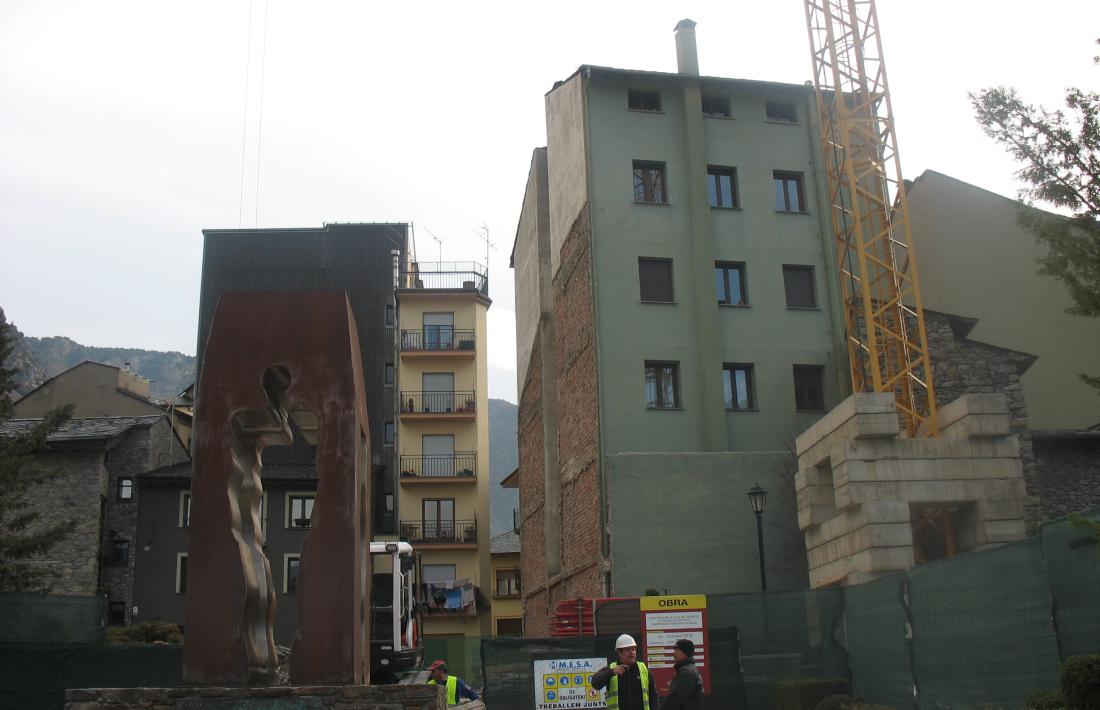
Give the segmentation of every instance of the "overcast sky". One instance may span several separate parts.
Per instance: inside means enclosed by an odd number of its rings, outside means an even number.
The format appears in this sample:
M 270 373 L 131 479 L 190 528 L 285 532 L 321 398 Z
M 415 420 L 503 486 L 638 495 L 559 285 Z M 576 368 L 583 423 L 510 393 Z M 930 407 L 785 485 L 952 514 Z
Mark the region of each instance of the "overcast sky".
M 485 260 L 485 245 L 473 231 L 485 224 L 497 248 L 490 251 L 490 396 L 516 401 L 513 285 L 508 263 L 532 149 L 545 144 L 544 93 L 583 64 L 675 72 L 674 26 L 683 16 L 696 20 L 701 71 L 706 75 L 802 83 L 812 76 L 802 0 L 523 3 L 218 1 L 204 2 L 0 0 L 0 305 L 23 332 L 33 336 L 64 335 L 86 345 L 194 351 L 203 228 L 318 226 L 326 222 L 412 221 L 421 260 L 437 260 L 439 236 L 444 260 Z M 1093 1 L 878 0 L 903 170 L 910 179 L 930 168 L 1008 196 L 1014 196 L 1013 163 L 976 127 L 966 94 L 993 84 L 1015 85 L 1031 102 L 1060 105 L 1065 86 L 1100 86 L 1094 40 L 1100 33 L 1100 2 Z

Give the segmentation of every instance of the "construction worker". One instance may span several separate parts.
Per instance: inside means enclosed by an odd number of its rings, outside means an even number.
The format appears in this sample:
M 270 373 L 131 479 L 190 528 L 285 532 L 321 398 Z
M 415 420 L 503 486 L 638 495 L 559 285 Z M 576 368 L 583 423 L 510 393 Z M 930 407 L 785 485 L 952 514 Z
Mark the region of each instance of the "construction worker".
M 460 699 L 471 700 L 476 700 L 480 699 L 478 694 L 461 679 L 456 676 L 448 675 L 446 662 L 442 660 L 436 660 L 428 667 L 432 679 L 428 681 L 429 685 L 438 684 L 447 686 L 447 706 L 459 705 Z
M 658 710 L 659 700 L 653 678 L 645 664 L 637 659 L 637 644 L 629 634 L 621 634 L 616 641 L 615 647 L 618 659 L 594 674 L 590 679 L 592 687 L 597 690 L 607 687 L 606 700 L 608 710 Z

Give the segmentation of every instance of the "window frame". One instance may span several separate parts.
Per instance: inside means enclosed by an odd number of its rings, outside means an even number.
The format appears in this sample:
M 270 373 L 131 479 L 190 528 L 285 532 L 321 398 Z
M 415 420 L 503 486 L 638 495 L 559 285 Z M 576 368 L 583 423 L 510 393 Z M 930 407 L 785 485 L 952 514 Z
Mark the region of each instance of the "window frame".
M 667 166 L 664 161 L 632 160 L 632 169 L 633 199 L 634 204 L 646 204 L 669 205 L 669 193 L 667 175 Z M 644 176 L 642 178 L 642 199 L 639 199 L 639 171 L 656 171 L 660 177 L 659 190 L 650 185 L 648 190 L 655 196 L 661 199 L 645 199 L 647 192 Z
M 748 299 L 746 267 L 745 262 L 716 261 L 714 266 L 717 278 L 717 272 L 722 272 L 723 286 L 727 299 L 718 298 L 718 305 L 726 307 L 749 307 L 750 303 Z M 732 294 L 730 287 L 731 283 L 730 272 L 735 270 L 737 271 L 741 301 L 736 303 L 728 299 Z
M 395 327 L 396 323 L 396 307 L 391 304 L 386 304 L 384 314 L 384 323 L 385 327 Z
M 792 380 L 794 387 L 795 411 L 799 413 L 820 413 L 828 410 L 827 409 L 825 398 L 824 371 L 824 366 L 815 364 L 792 364 Z M 817 372 L 820 395 L 820 407 L 816 408 L 808 408 L 800 407 L 800 404 L 807 404 L 804 402 L 800 403 L 799 398 L 799 372 L 812 372 Z
M 784 209 L 780 208 L 778 201 L 775 205 L 776 213 L 808 214 L 805 196 L 804 173 L 796 171 L 773 170 L 773 192 L 777 182 L 781 183 L 784 203 Z M 791 197 L 788 187 L 788 182 L 794 182 L 797 202 L 800 209 L 796 210 L 791 209 Z
M 285 494 L 284 513 L 284 528 L 290 530 L 308 530 L 312 529 L 312 515 L 316 510 L 316 491 L 289 491 Z M 313 500 L 313 505 L 310 509 L 310 525 L 306 526 L 299 526 L 293 522 L 297 519 L 292 517 L 294 513 L 294 502 L 297 500 Z M 303 514 L 305 511 L 305 506 L 303 505 Z
M 111 564 L 114 566 L 129 566 L 130 561 L 131 541 L 127 539 L 114 538 L 111 542 Z M 120 552 L 124 552 L 120 559 Z
M 134 498 L 134 478 L 131 476 L 119 476 L 116 480 L 116 501 L 125 502 L 133 502 Z
M 771 122 L 792 125 L 796 125 L 800 123 L 797 103 L 793 101 L 765 100 L 765 115 L 766 121 Z M 789 118 L 782 115 L 785 111 L 771 111 L 772 107 L 790 107 L 790 114 L 794 118 Z
M 518 622 L 519 626 L 518 632 L 505 634 L 506 637 L 523 637 L 523 621 L 522 617 L 497 617 L 494 621 L 494 634 L 497 636 L 501 636 L 500 629 L 500 622 Z
M 383 445 L 389 447 L 394 447 L 396 436 L 396 431 L 395 422 L 391 421 L 385 421 L 384 424 Z
M 522 591 L 521 582 L 520 569 L 515 567 L 508 567 L 504 568 L 499 568 L 494 570 L 494 575 L 493 598 L 508 599 L 520 598 Z M 515 590 L 509 593 L 500 593 L 500 589 L 501 575 L 511 573 L 509 588 Z
M 716 196 L 718 204 L 711 201 L 709 206 L 713 209 L 725 209 L 734 210 L 741 209 L 737 170 L 736 166 L 707 165 L 708 187 L 708 201 L 711 196 Z M 730 178 L 731 204 L 727 205 L 721 204 L 722 200 L 721 182 L 719 178 L 723 176 Z
M 682 410 L 682 395 L 680 390 L 679 361 L 646 360 L 644 364 L 644 382 L 643 393 L 645 397 L 647 410 Z M 661 404 L 663 387 L 661 385 L 662 378 L 658 377 L 655 381 L 655 398 L 652 404 L 648 398 L 649 380 L 649 372 L 652 368 L 654 371 L 667 368 L 671 370 L 669 375 L 671 379 L 674 402 Z
M 730 406 L 726 406 L 726 411 L 758 411 L 756 399 L 756 389 L 754 379 L 754 363 L 723 363 L 723 389 L 724 398 L 728 393 Z M 738 406 L 737 389 L 735 371 L 745 371 L 745 385 L 747 392 L 747 406 L 743 407 Z M 727 390 L 726 373 L 730 373 Z
M 190 521 L 192 497 L 191 489 L 180 491 L 180 495 L 178 515 L 178 527 L 182 529 L 188 529 L 190 526 Z
M 175 581 L 175 594 L 186 595 L 188 564 L 187 566 L 188 552 L 178 552 L 176 556 L 176 565 L 175 570 L 176 574 Z
M 392 386 L 395 382 L 395 367 L 393 363 L 386 362 L 384 366 L 384 386 Z
M 285 595 L 296 595 L 297 589 L 298 577 L 301 571 L 301 553 L 284 553 L 283 558 L 282 593 Z M 294 577 L 294 588 L 290 590 L 290 574 L 291 562 L 296 563 L 296 571 Z
M 440 581 L 428 581 L 428 575 L 424 572 L 425 568 L 434 567 L 449 567 L 452 571 L 452 577 L 448 580 L 440 580 L 443 581 L 453 581 L 457 579 L 457 564 L 451 563 L 435 563 L 427 564 L 421 563 L 421 575 L 423 578 L 425 584 L 436 584 Z
M 730 96 L 725 96 L 713 94 L 702 94 L 701 99 L 701 107 L 703 116 L 709 118 L 724 118 L 728 119 L 733 118 L 732 114 Z M 724 106 L 724 110 L 720 112 L 707 111 L 707 105 L 708 101 L 712 102 L 717 101 L 722 102 Z
M 813 265 L 797 264 L 782 264 L 781 268 L 783 280 L 785 299 L 785 305 L 788 310 L 820 310 L 820 308 L 817 296 L 815 267 Z M 812 301 L 812 305 L 792 305 L 791 300 L 791 290 L 788 285 L 788 274 L 793 274 L 796 273 L 808 273 L 810 294 Z
M 638 263 L 639 299 L 641 303 L 652 304 L 675 304 L 675 286 L 673 262 L 673 258 L 638 256 Z M 659 263 L 667 265 L 668 273 L 668 300 L 661 300 L 650 298 L 646 298 L 646 285 L 643 279 L 643 275 L 642 266 L 643 262 L 656 264 Z
M 663 108 L 663 103 L 660 90 L 640 89 L 627 88 L 628 93 L 627 102 L 629 111 L 634 111 L 646 113 L 664 113 Z M 635 97 L 640 99 L 645 98 L 656 98 L 655 108 L 646 106 L 647 101 L 634 101 Z

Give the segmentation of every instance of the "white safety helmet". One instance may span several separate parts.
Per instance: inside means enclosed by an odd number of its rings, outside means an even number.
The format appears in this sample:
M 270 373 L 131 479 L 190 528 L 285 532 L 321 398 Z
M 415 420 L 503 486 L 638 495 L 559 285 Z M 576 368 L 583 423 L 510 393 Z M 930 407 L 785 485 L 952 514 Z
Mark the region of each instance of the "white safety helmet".
M 627 634 L 622 634 L 616 639 L 615 649 L 620 650 L 624 648 L 636 647 L 637 645 L 633 637 Z

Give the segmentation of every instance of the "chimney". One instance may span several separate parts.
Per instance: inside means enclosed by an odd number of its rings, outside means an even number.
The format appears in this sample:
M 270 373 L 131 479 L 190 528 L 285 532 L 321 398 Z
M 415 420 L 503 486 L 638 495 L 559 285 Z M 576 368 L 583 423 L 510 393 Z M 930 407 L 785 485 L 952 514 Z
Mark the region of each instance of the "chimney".
M 683 19 L 677 24 L 675 31 L 678 73 L 695 76 L 699 76 L 699 69 L 696 44 L 695 29 L 696 23 L 689 19 Z

